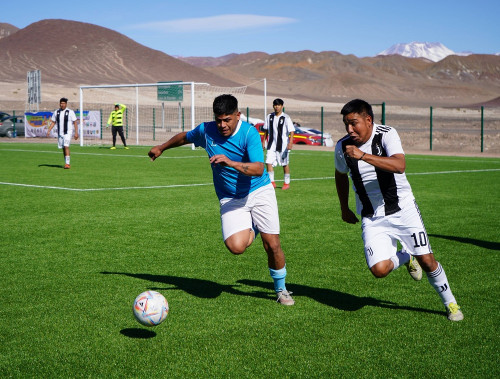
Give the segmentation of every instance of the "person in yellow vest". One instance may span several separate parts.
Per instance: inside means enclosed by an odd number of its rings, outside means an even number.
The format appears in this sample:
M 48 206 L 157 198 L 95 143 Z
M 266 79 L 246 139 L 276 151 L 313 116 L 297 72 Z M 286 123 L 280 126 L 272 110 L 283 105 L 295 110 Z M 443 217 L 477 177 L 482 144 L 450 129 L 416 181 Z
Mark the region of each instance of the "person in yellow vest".
M 112 124 L 112 128 L 113 146 L 109 149 L 116 149 L 116 137 L 117 133 L 118 133 L 126 150 L 130 148 L 127 146 L 123 131 L 124 113 L 126 109 L 126 105 L 117 103 L 115 106 L 115 110 L 111 112 L 107 122 L 106 129 Z

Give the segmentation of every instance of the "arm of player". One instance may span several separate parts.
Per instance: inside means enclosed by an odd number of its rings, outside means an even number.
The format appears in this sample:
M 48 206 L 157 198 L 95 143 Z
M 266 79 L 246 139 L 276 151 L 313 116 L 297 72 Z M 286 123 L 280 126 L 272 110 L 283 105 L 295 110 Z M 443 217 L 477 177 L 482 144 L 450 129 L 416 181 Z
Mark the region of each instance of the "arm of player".
M 400 174 L 405 172 L 406 165 L 405 160 L 405 154 L 395 154 L 389 157 L 383 157 L 371 154 L 365 153 L 355 146 L 353 145 L 347 145 L 345 151 L 348 156 L 355 159 L 360 160 L 372 165 L 377 168 L 386 171 L 393 173 L 398 173 Z
M 181 132 L 170 139 L 166 142 L 160 145 L 155 146 L 148 152 L 148 156 L 152 159 L 150 160 L 153 161 L 161 155 L 165 150 L 181 146 L 190 143 L 186 138 L 187 132 Z
M 51 121 L 49 126 L 48 129 L 47 133 L 47 137 L 50 136 L 50 133 L 53 128 L 55 124 L 55 121 Z
M 287 148 L 288 150 L 292 150 L 293 144 L 294 133 L 292 130 L 289 135 L 289 142 Z
M 78 140 L 79 136 L 79 125 L 77 120 L 73 122 L 74 128 L 74 139 L 77 140 Z
M 231 167 L 235 169 L 245 175 L 252 176 L 261 176 L 264 171 L 264 162 L 236 162 L 231 160 L 222 154 L 218 154 L 210 157 L 210 164 L 219 164 L 224 166 Z
M 359 220 L 353 211 L 350 210 L 348 202 L 349 198 L 349 182 L 348 175 L 335 170 L 335 180 L 339 201 L 340 203 L 342 220 L 348 223 L 354 224 L 360 221 Z

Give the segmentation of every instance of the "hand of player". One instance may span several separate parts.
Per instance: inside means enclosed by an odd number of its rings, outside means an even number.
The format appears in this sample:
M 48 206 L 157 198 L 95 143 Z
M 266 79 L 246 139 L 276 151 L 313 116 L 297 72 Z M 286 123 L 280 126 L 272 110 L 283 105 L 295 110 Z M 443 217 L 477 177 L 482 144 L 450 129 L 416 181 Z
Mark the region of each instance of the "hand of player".
M 223 154 L 220 154 L 210 157 L 210 163 L 213 164 L 219 164 L 223 166 L 230 166 L 232 161 L 224 155 Z
M 345 153 L 348 157 L 359 160 L 363 154 L 363 151 L 362 151 L 357 147 L 353 145 L 346 145 Z
M 158 145 L 150 149 L 148 154 L 151 159 L 151 163 L 152 162 L 157 158 L 163 153 Z
M 347 223 L 354 224 L 355 224 L 360 221 L 359 220 L 355 214 L 355 213 L 350 210 L 351 209 L 345 209 L 347 210 L 342 210 L 342 220 Z
M 156 146 L 152 148 L 151 149 L 148 153 L 148 155 L 151 159 L 152 162 L 162 154 L 161 148 L 160 150 L 159 146 Z

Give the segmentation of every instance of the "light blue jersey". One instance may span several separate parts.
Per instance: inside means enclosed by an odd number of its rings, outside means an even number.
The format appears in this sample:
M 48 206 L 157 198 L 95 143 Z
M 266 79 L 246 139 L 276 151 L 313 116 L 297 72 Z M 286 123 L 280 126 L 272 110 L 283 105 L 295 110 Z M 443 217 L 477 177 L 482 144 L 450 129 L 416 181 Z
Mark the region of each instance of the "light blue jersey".
M 223 137 L 218 131 L 216 121 L 202 123 L 187 133 L 187 140 L 192 143 L 205 149 L 209 157 L 219 154 L 225 155 L 228 159 L 238 162 L 260 162 L 264 163 L 264 156 L 260 136 L 256 128 L 246 122 L 240 121 L 234 134 L 229 137 Z M 263 186 L 270 184 L 270 180 L 267 172 L 265 168 L 262 176 L 250 176 L 242 174 L 235 169 L 217 164 L 212 165 L 214 188 L 219 199 L 226 198 L 243 198 L 253 191 Z

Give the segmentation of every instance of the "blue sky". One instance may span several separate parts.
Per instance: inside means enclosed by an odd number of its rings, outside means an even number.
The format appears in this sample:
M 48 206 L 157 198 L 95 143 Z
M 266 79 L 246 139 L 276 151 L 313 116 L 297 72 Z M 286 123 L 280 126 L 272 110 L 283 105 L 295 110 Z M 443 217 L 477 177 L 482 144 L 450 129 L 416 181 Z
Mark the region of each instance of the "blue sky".
M 422 42 L 440 42 L 453 51 L 493 54 L 500 52 L 500 0 L 477 0 L 473 1 L 453 0 L 400 0 L 374 1 L 296 0 L 282 1 L 254 0 L 242 1 L 210 0 L 143 1 L 119 0 L 111 2 L 102 0 L 70 1 L 29 1 L 2 1 L 2 16 L 0 20 L 20 28 L 44 19 L 63 19 L 86 22 L 109 28 L 123 34 L 141 44 L 174 56 L 209 56 L 216 57 L 232 53 L 244 53 L 254 51 L 263 51 L 271 54 L 289 51 L 311 50 L 316 51 L 337 51 L 343 54 L 353 54 L 359 57 L 373 56 L 397 43 Z

